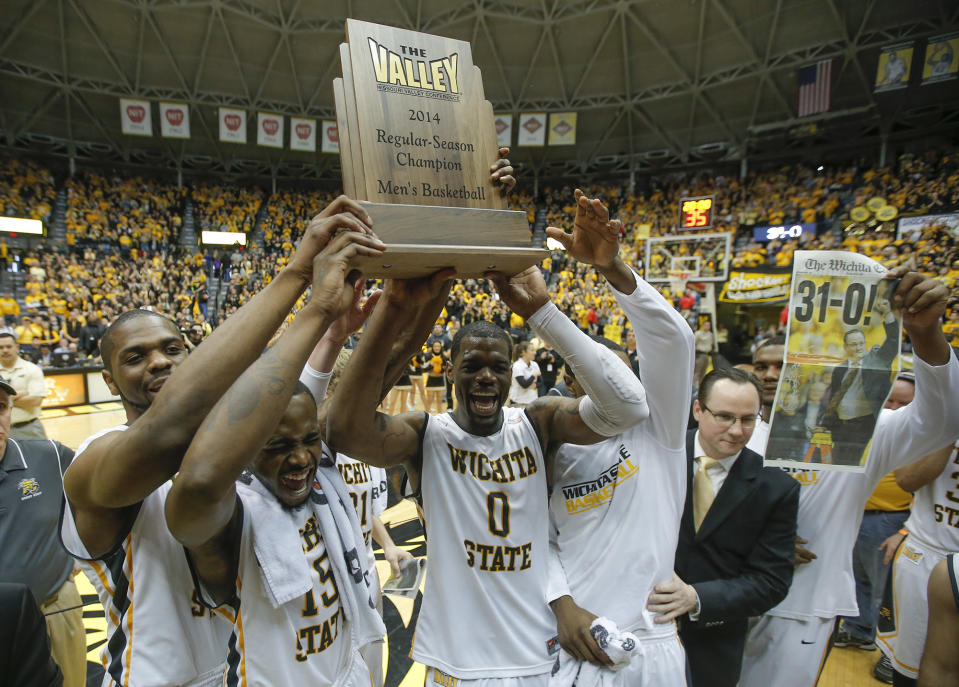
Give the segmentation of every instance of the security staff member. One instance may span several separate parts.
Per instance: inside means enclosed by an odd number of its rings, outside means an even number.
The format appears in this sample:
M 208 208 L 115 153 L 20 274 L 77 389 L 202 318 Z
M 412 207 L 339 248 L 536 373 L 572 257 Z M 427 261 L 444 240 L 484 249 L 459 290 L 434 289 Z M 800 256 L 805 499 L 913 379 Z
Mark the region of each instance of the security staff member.
M 0 528 L 0 582 L 27 584 L 40 605 L 45 618 L 53 657 L 63 673 L 65 687 L 83 687 L 86 682 L 86 645 L 82 617 L 82 602 L 73 580 L 74 563 L 61 544 L 58 531 L 62 489 L 62 473 L 73 459 L 73 451 L 59 443 L 44 439 L 9 439 L 15 388 L 0 377 Z

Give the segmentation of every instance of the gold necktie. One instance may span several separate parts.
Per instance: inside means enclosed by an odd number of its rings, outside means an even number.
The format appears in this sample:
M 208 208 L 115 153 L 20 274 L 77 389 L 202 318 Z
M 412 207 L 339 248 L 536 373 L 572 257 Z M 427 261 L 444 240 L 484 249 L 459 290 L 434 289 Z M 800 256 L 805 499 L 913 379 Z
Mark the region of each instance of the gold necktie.
M 707 472 L 707 468 L 720 463 L 716 460 L 702 455 L 699 459 L 699 467 L 694 477 L 693 487 L 694 523 L 696 531 L 698 531 L 715 497 L 712 479 Z

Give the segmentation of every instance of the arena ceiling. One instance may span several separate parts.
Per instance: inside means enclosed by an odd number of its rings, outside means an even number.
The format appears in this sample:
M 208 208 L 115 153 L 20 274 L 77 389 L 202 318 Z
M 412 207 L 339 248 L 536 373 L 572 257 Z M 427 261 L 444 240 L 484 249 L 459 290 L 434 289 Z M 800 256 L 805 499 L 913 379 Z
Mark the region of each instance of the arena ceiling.
M 464 0 L 1 0 L 5 29 L 0 32 L 0 141 L 7 150 L 53 154 L 82 162 L 125 163 L 243 177 L 339 179 L 337 156 L 265 149 L 217 142 L 217 106 L 225 105 L 297 116 L 333 118 L 332 79 L 339 74 L 338 45 L 343 41 L 346 16 L 468 40 L 483 74 L 487 97 L 498 111 L 575 111 L 579 116 L 576 147 L 514 150 L 512 156 L 535 177 L 619 173 L 688 166 L 702 161 L 755 159 L 768 152 L 844 144 L 878 145 L 879 138 L 959 129 L 956 82 L 885 94 L 872 93 L 880 47 L 925 38 L 959 28 L 959 2 L 941 0 Z M 186 142 L 121 135 L 118 97 L 184 101 L 191 107 L 192 138 Z M 828 114 L 797 120 L 797 68 L 831 56 L 833 60 L 833 107 Z

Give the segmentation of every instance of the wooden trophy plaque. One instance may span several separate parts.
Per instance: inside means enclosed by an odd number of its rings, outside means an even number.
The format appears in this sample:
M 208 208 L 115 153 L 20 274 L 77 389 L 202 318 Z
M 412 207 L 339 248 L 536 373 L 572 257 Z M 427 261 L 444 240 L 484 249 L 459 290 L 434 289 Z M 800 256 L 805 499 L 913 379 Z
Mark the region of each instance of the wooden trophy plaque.
M 490 181 L 490 167 L 498 157 L 492 106 L 484 98 L 480 69 L 472 64 L 469 43 L 367 22 L 347 19 L 347 42 L 339 46 L 343 77 L 333 80 L 344 192 L 361 203 L 374 221 L 373 229 L 388 246 L 386 254 L 359 265 L 367 276 L 405 278 L 426 275 L 447 267 L 456 267 L 458 277 L 477 277 L 492 269 L 512 275 L 543 260 L 547 251 L 531 247 L 527 213 L 507 210 L 506 201 Z

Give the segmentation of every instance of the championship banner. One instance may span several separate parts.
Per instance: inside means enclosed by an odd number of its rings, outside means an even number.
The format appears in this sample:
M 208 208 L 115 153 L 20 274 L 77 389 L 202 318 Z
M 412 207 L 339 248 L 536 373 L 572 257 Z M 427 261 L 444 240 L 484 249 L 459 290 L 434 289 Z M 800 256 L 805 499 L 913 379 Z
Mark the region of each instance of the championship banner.
M 309 152 L 315 152 L 316 148 L 316 121 L 308 118 L 303 118 L 291 117 L 290 122 L 290 149 Z M 323 124 L 325 129 L 327 125 L 332 124 L 335 138 L 335 123 L 324 121 Z
M 576 129 L 577 113 L 551 113 L 549 116 L 549 146 L 558 146 L 575 145 L 576 141 Z
M 786 300 L 789 295 L 792 272 L 790 268 L 767 268 L 748 270 L 732 270 L 728 281 L 724 283 L 719 298 L 719 302 L 730 303 L 772 303 Z
M 931 227 L 938 226 L 946 228 L 953 236 L 959 236 L 959 213 L 937 215 L 926 215 L 900 218 L 897 227 L 897 239 L 905 239 L 911 241 L 918 241 L 926 229 Z
M 161 136 L 167 138 L 190 139 L 190 129 L 189 108 L 187 104 L 181 103 L 159 102 Z
M 124 135 L 152 136 L 151 106 L 149 101 L 142 100 L 126 99 L 120 98 L 121 130 Z
M 546 122 L 547 118 L 545 113 L 524 113 L 520 115 L 517 142 L 517 146 L 544 146 L 545 142 Z
M 283 126 L 284 119 L 282 115 L 258 112 L 257 136 L 257 145 L 278 148 L 283 148 L 284 135 Z
M 512 114 L 506 113 L 494 115 L 494 124 L 497 136 L 497 145 L 500 147 L 507 147 L 511 146 L 512 136 L 513 118 Z
M 247 143 L 246 111 L 238 109 L 219 107 L 219 139 L 222 142 L 241 143 Z
M 884 47 L 879 56 L 874 92 L 882 92 L 904 88 L 908 86 L 914 47 L 914 43 L 905 43 Z
M 786 357 L 773 407 L 765 464 L 792 468 L 863 472 L 876 423 L 900 366 L 901 314 L 892 308 L 891 296 L 898 282 L 885 279 L 886 267 L 864 256 L 844 251 L 796 251 L 787 327 Z
M 930 38 L 927 45 L 923 62 L 922 85 L 948 80 L 956 78 L 959 67 L 959 32 Z

